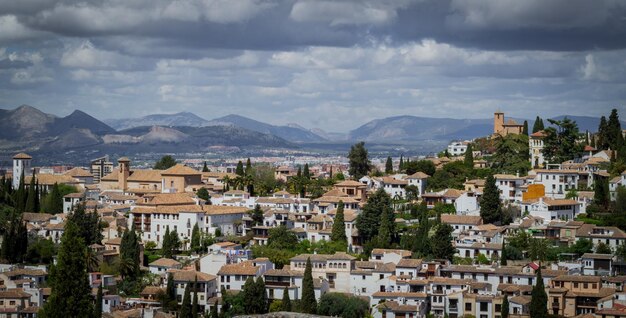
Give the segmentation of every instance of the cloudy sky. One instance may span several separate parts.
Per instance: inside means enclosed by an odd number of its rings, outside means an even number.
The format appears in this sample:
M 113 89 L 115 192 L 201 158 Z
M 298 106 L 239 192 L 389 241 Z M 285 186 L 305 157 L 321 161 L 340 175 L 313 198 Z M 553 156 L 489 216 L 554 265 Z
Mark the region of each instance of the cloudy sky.
M 276 124 L 297 123 L 308 128 L 318 127 L 330 131 L 347 131 L 375 118 L 406 114 L 420 116 L 463 118 L 487 118 L 498 108 L 512 116 L 527 118 L 565 114 L 599 116 L 614 108 L 626 110 L 626 1 L 620 0 L 329 0 L 96 0 L 92 1 L 0 0 L 0 108 L 12 109 L 24 103 L 58 115 L 66 115 L 78 108 L 100 119 L 143 116 L 147 114 L 190 111 L 208 119 L 233 113 Z

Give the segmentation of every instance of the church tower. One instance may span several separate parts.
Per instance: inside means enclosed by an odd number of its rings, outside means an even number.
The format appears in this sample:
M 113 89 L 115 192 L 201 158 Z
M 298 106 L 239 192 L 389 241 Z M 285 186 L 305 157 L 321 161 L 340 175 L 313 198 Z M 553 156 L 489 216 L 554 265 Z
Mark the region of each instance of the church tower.
M 31 173 L 31 161 L 32 157 L 30 155 L 23 153 L 19 153 L 13 157 L 13 168 L 12 183 L 13 189 L 17 189 L 20 183 L 22 175 L 27 175 Z
M 502 132 L 504 129 L 504 113 L 500 111 L 498 111 L 494 113 L 494 134 L 498 134 Z
M 126 157 L 122 157 L 118 159 L 119 166 L 118 177 L 118 186 L 120 190 L 126 190 L 127 188 L 127 181 L 130 174 L 130 161 L 131 160 Z

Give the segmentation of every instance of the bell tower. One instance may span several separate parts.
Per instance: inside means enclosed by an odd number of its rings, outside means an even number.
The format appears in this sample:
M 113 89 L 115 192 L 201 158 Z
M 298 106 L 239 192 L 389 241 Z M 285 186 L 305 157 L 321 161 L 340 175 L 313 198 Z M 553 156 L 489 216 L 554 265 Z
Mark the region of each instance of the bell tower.
M 118 159 L 119 168 L 118 175 L 118 187 L 122 190 L 126 190 L 127 188 L 127 181 L 130 174 L 130 161 L 131 160 L 126 157 L 122 157 Z
M 503 132 L 504 128 L 504 113 L 500 111 L 498 111 L 494 113 L 494 134 L 498 134 Z

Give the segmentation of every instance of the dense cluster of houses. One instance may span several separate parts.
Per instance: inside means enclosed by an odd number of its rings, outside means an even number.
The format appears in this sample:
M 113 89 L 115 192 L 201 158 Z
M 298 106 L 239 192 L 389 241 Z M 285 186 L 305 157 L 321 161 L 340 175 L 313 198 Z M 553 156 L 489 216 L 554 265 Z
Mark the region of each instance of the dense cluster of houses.
M 312 262 L 315 294 L 318 298 L 328 292 L 350 293 L 368 300 L 374 317 L 420 317 L 429 312 L 439 316 L 460 317 L 471 315 L 477 317 L 501 317 L 503 296 L 508 295 L 511 317 L 527 317 L 531 290 L 539 265 L 533 262 L 506 266 L 499 265 L 504 239 L 521 231 L 566 246 L 587 238 L 595 244 L 603 243 L 613 248 L 626 243 L 626 233 L 615 227 L 598 226 L 576 221 L 576 216 L 585 211 L 593 196 L 590 192 L 578 191 L 576 197 L 566 197 L 569 191 L 592 183 L 597 176 L 607 176 L 598 166 L 611 159 L 607 152 L 588 149 L 589 153 L 581 160 L 532 170 L 526 175 L 494 175 L 502 203 L 519 207 L 523 216 L 506 226 L 484 224 L 480 214 L 480 200 L 485 184 L 484 179 L 466 180 L 463 189 L 447 189 L 436 192 L 427 192 L 429 176 L 422 172 L 363 178 L 338 182 L 320 197 L 313 199 L 278 191 L 267 197 L 252 196 L 244 190 L 226 190 L 226 180 L 236 177 L 228 172 L 201 172 L 180 163 L 166 170 L 134 169 L 129 158 L 119 158 L 116 168 L 99 161 L 90 169 L 74 168 L 61 174 L 39 172 L 35 176 L 41 186 L 51 188 L 55 183 L 75 186 L 80 192 L 64 196 L 64 214 L 24 213 L 23 218 L 30 233 L 58 242 L 62 235 L 66 217 L 77 204 L 85 204 L 88 211 L 97 210 L 105 224 L 103 243 L 90 246 L 103 259 L 118 257 L 122 231 L 134 227 L 140 231 L 143 243 L 153 242 L 160 248 L 166 231 L 178 234 L 183 250 L 189 250 L 193 227 L 197 226 L 202 233 L 225 236 L 252 233 L 250 244 L 267 245 L 270 229 L 282 225 L 294 232 L 299 240 L 328 241 L 339 203 L 343 201 L 345 229 L 349 251 L 359 252 L 362 248 L 355 222 L 371 192 L 382 189 L 397 201 L 409 197 L 408 186 L 417 201 L 424 202 L 429 209 L 443 203 L 454 206 L 456 214 L 441 214 L 441 221 L 452 226 L 454 246 L 458 257 L 474 259 L 481 255 L 492 261 L 485 265 L 453 265 L 448 261 L 411 259 L 411 252 L 404 250 L 374 249 L 369 260 L 362 261 L 347 253 L 299 255 L 289 260 L 289 264 L 279 269 L 266 258 L 253 258 L 248 247 L 229 242 L 219 242 L 209 247 L 209 254 L 191 257 L 192 266 L 184 267 L 178 260 L 160 259 L 148 264 L 146 269 L 161 278 L 155 286 L 146 287 L 139 298 L 123 298 L 114 294 L 105 295 L 102 308 L 111 315 L 139 310 L 146 318 L 158 312 L 157 294 L 165 287 L 170 272 L 180 301 L 186 285 L 197 281 L 198 303 L 206 311 L 219 304 L 220 289 L 239 291 L 248 277 L 264 277 L 269 299 L 281 299 L 286 291 L 293 300 L 302 296 L 302 281 L 307 258 Z M 587 254 L 576 260 L 548 265 L 542 272 L 548 294 L 550 313 L 568 316 L 594 314 L 599 317 L 626 317 L 626 294 L 623 290 L 626 269 L 623 261 L 610 254 Z M 0 316 L 33 317 L 50 292 L 45 286 L 47 268 L 3 265 L 0 270 Z M 13 181 L 19 183 L 22 173 L 29 182 L 32 157 L 24 154 L 14 156 Z M 100 273 L 90 273 L 90 281 L 95 291 L 99 285 L 114 286 L 118 278 Z M 293 168 L 281 166 L 275 170 L 275 178 L 285 181 L 296 175 Z M 255 224 L 248 212 L 258 205 L 263 210 L 262 224 Z M 626 185 L 626 172 L 611 181 L 610 190 L 613 194 L 619 185 Z M 202 187 L 210 193 L 210 204 L 195 194 Z M 540 135 L 531 137 L 531 153 L 538 147 Z M 456 158 L 432 158 L 438 167 Z M 509 125 L 502 129 L 517 130 L 517 125 Z M 477 166 L 484 165 L 483 160 L 475 160 Z M 539 167 L 543 162 L 541 158 L 535 158 Z M 398 218 L 395 222 L 411 222 Z

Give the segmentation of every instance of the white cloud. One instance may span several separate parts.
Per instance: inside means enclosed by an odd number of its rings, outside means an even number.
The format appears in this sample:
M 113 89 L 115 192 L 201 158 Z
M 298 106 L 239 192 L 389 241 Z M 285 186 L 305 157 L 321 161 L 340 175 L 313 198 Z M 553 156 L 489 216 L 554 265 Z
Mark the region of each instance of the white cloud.
M 32 30 L 20 23 L 15 15 L 2 15 L 0 18 L 0 43 L 5 42 L 9 42 L 19 40 L 36 38 L 40 36 L 43 36 L 43 32 L 37 31 Z
M 117 53 L 98 49 L 90 41 L 86 40 L 77 46 L 70 46 L 62 55 L 60 62 L 62 66 L 73 68 L 94 69 L 111 69 L 127 67 L 133 62 L 130 59 Z
M 327 23 L 332 26 L 351 25 L 361 25 L 365 24 L 382 25 L 389 23 L 397 17 L 397 10 L 408 5 L 408 1 L 359 1 L 355 2 L 343 1 L 317 1 L 305 0 L 297 2 L 293 6 L 290 15 L 291 19 L 298 22 L 320 22 Z
M 187 59 L 168 59 L 160 60 L 157 64 L 157 70 L 162 73 L 178 72 L 181 68 L 193 68 L 220 69 L 243 68 L 253 67 L 259 63 L 259 57 L 257 53 L 249 51 L 245 51 L 241 54 L 230 58 L 217 59 L 219 58 L 204 58 L 195 60 Z
M 242 0 L 238 1 L 224 0 L 194 0 L 188 1 L 176 0 L 166 5 L 162 13 L 162 17 L 170 19 L 185 21 L 197 21 L 201 19 L 212 22 L 221 23 L 232 23 L 243 22 L 252 18 L 264 11 L 269 9 L 276 5 L 272 2 L 255 0 Z

